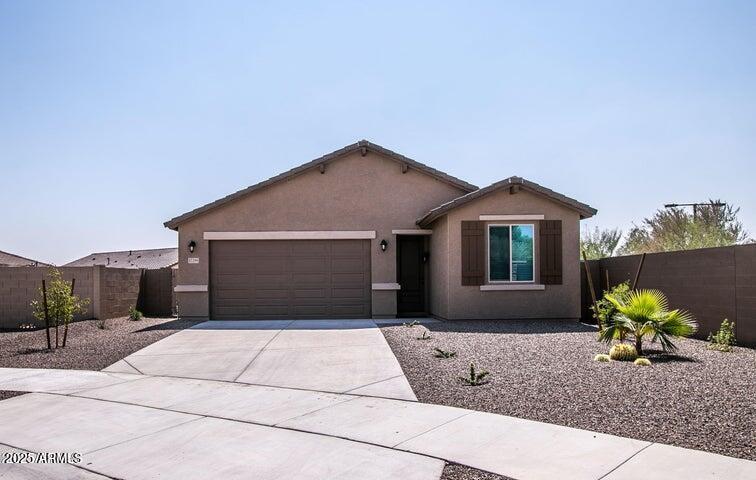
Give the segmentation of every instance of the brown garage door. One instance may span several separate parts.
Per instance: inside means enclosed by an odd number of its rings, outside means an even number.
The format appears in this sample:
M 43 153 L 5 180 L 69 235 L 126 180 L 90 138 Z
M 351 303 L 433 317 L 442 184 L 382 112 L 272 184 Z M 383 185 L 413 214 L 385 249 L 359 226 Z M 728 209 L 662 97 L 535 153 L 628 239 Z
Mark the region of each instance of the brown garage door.
M 210 297 L 211 319 L 369 318 L 371 313 L 370 246 L 368 240 L 312 240 L 256 241 L 211 241 L 210 246 Z

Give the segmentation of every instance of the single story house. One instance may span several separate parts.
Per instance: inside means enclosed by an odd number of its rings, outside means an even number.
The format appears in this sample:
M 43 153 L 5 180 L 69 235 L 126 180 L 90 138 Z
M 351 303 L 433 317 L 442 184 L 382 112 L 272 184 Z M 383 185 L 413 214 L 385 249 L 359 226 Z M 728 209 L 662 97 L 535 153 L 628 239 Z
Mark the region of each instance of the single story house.
M 27 258 L 17 255 L 2 251 L 0 251 L 0 267 L 21 267 L 35 266 L 47 267 L 52 265 L 50 264 Z
M 136 250 L 103 252 L 93 253 L 63 265 L 67 267 L 83 267 L 96 266 L 100 265 L 113 268 L 148 269 L 148 270 L 172 267 L 176 267 L 178 263 L 178 248 L 168 248 Z
M 178 231 L 180 268 L 175 289 L 181 316 L 217 319 L 380 318 L 429 315 L 451 319 L 580 318 L 579 221 L 597 213 L 591 207 L 522 178 L 512 176 L 482 189 L 370 142 L 363 140 L 167 221 L 164 226 Z

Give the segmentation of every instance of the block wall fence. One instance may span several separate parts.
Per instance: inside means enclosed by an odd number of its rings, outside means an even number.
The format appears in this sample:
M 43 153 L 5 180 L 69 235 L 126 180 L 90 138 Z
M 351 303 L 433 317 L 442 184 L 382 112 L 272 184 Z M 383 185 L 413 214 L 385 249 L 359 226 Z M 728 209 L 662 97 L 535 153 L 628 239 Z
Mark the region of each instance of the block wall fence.
M 710 332 L 716 331 L 724 318 L 736 322 L 736 336 L 738 345 L 756 347 L 756 244 L 736 246 L 647 254 L 642 268 L 637 287 L 641 289 L 658 289 L 667 296 L 670 308 L 679 308 L 691 311 L 700 326 L 695 338 L 706 339 Z M 636 274 L 642 256 L 634 255 L 588 261 L 593 283 L 599 297 L 607 287 L 607 278 L 610 286 L 626 281 L 632 281 Z M 582 313 L 583 321 L 594 323 L 589 307 L 592 303 L 584 267 L 581 263 Z
M 150 299 L 150 291 L 139 288 L 144 282 L 145 271 L 138 269 L 107 268 L 102 265 L 92 267 L 58 267 L 66 281 L 76 279 L 74 294 L 90 301 L 85 314 L 77 315 L 75 320 L 90 319 L 104 319 L 126 316 L 130 307 L 145 303 L 154 304 Z M 43 279 L 49 280 L 49 267 L 0 267 L 0 329 L 14 329 L 26 324 L 42 326 L 42 322 L 37 321 L 32 315 L 31 302 L 36 298 Z M 166 313 L 170 316 L 170 303 Z M 163 307 L 161 314 L 165 314 Z

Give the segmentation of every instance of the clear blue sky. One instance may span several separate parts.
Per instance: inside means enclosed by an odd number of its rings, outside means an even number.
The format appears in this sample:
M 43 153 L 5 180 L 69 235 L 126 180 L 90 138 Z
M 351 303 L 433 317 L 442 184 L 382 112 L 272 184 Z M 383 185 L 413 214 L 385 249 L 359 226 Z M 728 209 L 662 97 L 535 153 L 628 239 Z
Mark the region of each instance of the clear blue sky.
M 690 202 L 717 196 L 742 207 L 741 215 L 753 237 L 756 231 L 756 2 L 664 1 L 528 2 L 289 2 L 101 2 L 0 0 L 0 249 L 60 264 L 94 251 L 172 246 L 177 235 L 161 225 L 165 220 L 364 137 L 480 186 L 517 174 L 598 207 L 600 214 L 583 225 L 627 228 L 666 202 Z

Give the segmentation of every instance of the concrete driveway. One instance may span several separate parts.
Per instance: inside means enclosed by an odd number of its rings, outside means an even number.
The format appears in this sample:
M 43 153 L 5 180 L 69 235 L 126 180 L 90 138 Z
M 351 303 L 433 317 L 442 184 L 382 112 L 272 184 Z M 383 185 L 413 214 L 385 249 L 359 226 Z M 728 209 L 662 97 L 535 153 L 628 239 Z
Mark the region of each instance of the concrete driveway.
M 0 453 L 26 457 L 53 452 L 74 452 L 82 456 L 78 464 L 0 463 L 0 479 L 206 479 L 370 479 L 437 480 L 448 460 L 520 480 L 581 479 L 597 480 L 710 478 L 748 480 L 756 478 L 756 462 L 506 416 L 417 402 L 379 330 L 371 321 L 354 322 L 213 322 L 183 331 L 150 346 L 102 372 L 0 368 L 0 389 L 34 392 L 0 402 Z
M 110 372 L 129 373 L 228 381 L 255 385 L 274 386 L 334 393 L 346 393 L 416 401 L 417 400 L 397 360 L 376 324 L 370 320 L 300 320 L 296 321 L 215 321 L 203 323 L 165 338 L 133 354 L 104 370 Z

